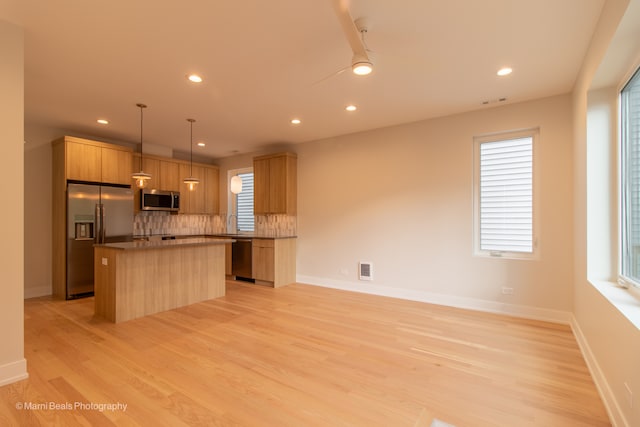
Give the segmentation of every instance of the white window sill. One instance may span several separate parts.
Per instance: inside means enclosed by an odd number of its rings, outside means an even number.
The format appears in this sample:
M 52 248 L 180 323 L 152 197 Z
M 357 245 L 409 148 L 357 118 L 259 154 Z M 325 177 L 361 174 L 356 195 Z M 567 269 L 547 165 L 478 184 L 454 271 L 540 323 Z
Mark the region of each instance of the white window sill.
M 640 289 L 631 288 L 625 289 L 613 282 L 605 281 L 594 281 L 588 280 L 604 297 L 620 311 L 635 327 L 640 330 Z

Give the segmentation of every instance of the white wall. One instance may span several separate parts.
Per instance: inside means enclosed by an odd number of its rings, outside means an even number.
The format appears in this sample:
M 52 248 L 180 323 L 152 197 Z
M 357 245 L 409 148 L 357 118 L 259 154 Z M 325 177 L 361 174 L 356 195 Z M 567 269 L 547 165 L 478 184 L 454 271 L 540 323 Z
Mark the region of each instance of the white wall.
M 510 105 L 298 145 L 298 280 L 304 282 L 396 296 L 567 321 L 572 307 L 572 157 L 571 101 L 567 95 L 532 102 Z M 473 137 L 479 134 L 538 127 L 540 131 L 541 258 L 537 262 L 478 257 L 473 254 Z M 374 282 L 363 282 L 356 279 L 359 260 L 373 262 Z M 503 286 L 514 288 L 514 295 L 502 295 Z
M 51 141 L 65 135 L 65 131 L 59 129 L 25 125 L 24 136 L 25 141 L 24 148 L 24 204 L 25 208 L 24 215 L 25 228 L 24 233 L 24 298 L 31 298 L 52 294 L 52 233 L 51 229 L 52 211 L 52 190 L 51 186 L 52 168 L 52 158 Z
M 23 267 L 23 210 L 23 163 L 24 83 L 23 74 L 24 64 L 24 38 L 22 29 L 6 22 L 0 20 L 0 50 L 2 57 L 0 64 L 0 128 L 0 157 L 6 160 L 0 170 L 0 191 L 6 201 L 10 201 L 10 208 L 2 210 L 1 233 L 3 241 L 0 258 L 0 271 L 2 271 L 2 284 L 0 288 L 0 323 L 2 332 L 0 350 L 0 385 L 7 384 L 27 377 L 26 364 L 24 357 L 24 334 L 23 291 L 24 284 Z
M 50 144 L 31 148 L 27 147 L 24 152 L 25 178 L 25 211 L 24 215 L 25 223 L 25 273 L 25 298 L 47 295 L 52 294 L 52 288 L 51 215 L 52 211 L 51 200 L 52 153 Z
M 640 330 L 621 310 L 620 301 L 634 299 L 628 292 L 617 289 L 613 282 L 617 268 L 617 204 L 616 190 L 617 170 L 615 165 L 616 141 L 615 129 L 617 121 L 615 112 L 617 88 L 640 55 L 640 0 L 611 0 L 606 3 L 573 92 L 574 142 L 574 221 L 575 261 L 574 329 L 596 382 L 610 414 L 614 426 L 640 426 L 640 407 L 637 396 L 640 391 Z M 632 404 L 628 403 L 625 382 L 636 395 Z M 634 311 L 638 314 L 640 302 L 635 299 Z M 601 87 L 592 87 L 595 78 Z

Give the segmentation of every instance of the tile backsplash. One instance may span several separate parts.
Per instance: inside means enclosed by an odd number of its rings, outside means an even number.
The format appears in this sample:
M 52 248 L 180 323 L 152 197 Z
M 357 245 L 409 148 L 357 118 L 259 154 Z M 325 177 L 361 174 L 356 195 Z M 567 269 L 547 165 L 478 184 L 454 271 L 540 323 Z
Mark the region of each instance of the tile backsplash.
M 192 235 L 217 234 L 225 232 L 225 217 L 218 215 L 178 215 L 160 211 L 149 211 L 136 214 L 134 220 L 134 235 Z
M 149 211 L 136 214 L 134 220 L 134 235 L 190 235 L 219 234 L 232 231 L 227 226 L 227 214 L 215 215 L 178 215 L 160 211 Z M 297 217 L 286 215 L 257 215 L 255 219 L 255 234 L 272 237 L 294 236 L 297 232 Z
M 297 232 L 297 217 L 289 215 L 261 215 L 255 216 L 255 234 L 271 237 L 296 236 Z

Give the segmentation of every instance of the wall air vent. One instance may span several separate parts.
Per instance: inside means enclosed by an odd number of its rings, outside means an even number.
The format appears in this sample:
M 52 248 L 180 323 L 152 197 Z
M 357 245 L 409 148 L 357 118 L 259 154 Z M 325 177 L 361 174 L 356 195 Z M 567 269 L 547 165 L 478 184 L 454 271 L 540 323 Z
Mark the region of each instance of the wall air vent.
M 359 264 L 359 279 L 362 280 L 366 280 L 371 281 L 372 279 L 372 264 L 369 262 L 365 262 L 361 261 Z

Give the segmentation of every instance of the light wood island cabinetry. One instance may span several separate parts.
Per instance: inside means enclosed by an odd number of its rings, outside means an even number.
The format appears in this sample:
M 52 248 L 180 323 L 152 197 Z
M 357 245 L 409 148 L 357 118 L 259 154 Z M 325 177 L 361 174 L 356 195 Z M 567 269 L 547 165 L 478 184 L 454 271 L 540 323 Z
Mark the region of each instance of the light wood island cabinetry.
M 168 241 L 150 242 L 131 242 L 97 245 L 94 252 L 95 280 L 95 314 L 114 322 L 121 322 L 223 296 L 225 295 L 225 245 L 231 240 L 217 239 L 195 238 Z

